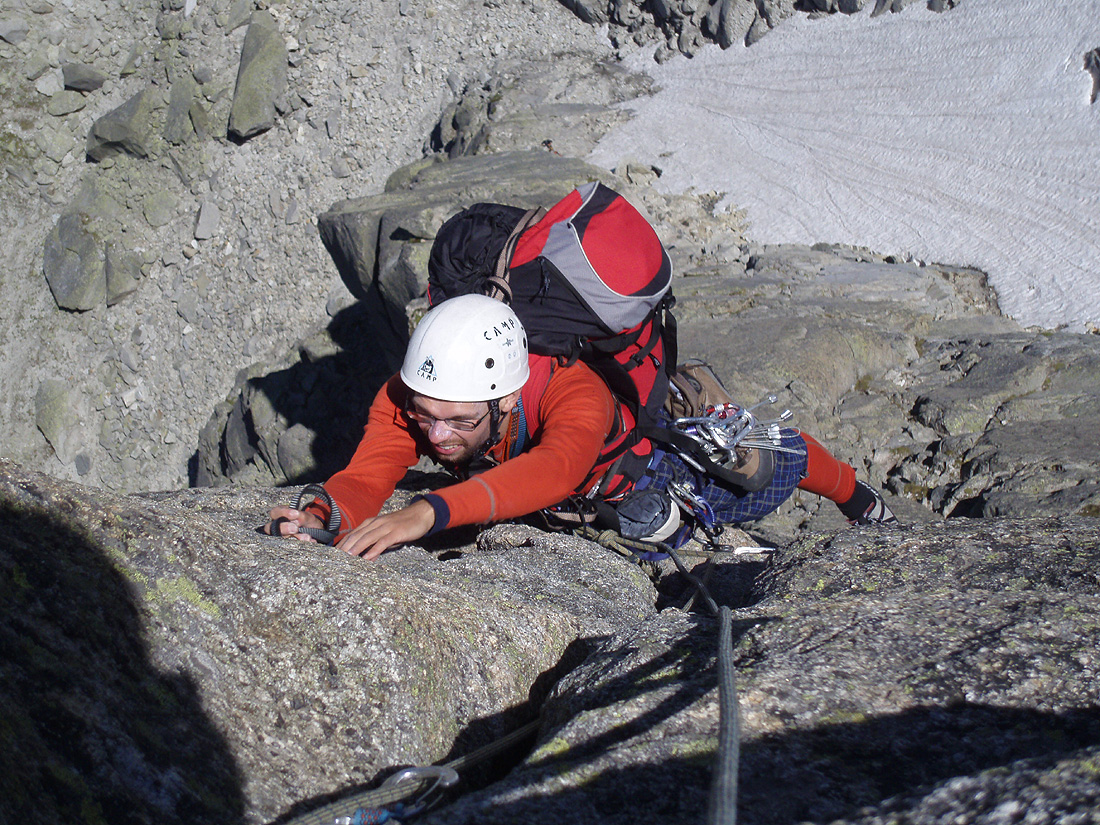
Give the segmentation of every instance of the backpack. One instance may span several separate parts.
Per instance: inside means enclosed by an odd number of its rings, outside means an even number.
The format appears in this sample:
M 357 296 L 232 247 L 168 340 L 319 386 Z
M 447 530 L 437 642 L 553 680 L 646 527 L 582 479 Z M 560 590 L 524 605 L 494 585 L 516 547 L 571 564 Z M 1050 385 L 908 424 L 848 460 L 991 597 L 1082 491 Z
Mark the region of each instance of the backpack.
M 580 187 L 546 210 L 525 210 L 500 204 L 476 203 L 443 223 L 430 253 L 428 298 L 432 305 L 459 294 L 478 292 L 505 300 L 524 324 L 531 353 L 556 357 L 562 365 L 582 360 L 601 376 L 620 403 L 620 419 L 600 454 L 597 466 L 612 463 L 596 494 L 604 500 L 624 495 L 647 468 L 653 448 L 642 432 L 657 425 L 676 362 L 676 325 L 672 314 L 671 261 L 651 225 L 623 196 L 598 181 Z

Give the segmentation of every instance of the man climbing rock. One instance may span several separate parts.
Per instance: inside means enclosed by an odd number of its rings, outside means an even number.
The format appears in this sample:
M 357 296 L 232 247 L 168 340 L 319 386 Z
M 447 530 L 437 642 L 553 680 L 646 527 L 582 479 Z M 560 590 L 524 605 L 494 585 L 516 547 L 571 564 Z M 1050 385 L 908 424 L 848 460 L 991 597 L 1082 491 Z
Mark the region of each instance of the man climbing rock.
M 832 499 L 853 523 L 892 523 L 896 521 L 879 494 L 855 478 L 854 468 L 835 459 L 815 440 L 794 430 L 783 430 L 783 447 L 763 476 L 750 454 L 743 477 L 751 492 L 724 481 L 702 478 L 672 450 L 655 449 L 645 475 L 609 501 L 599 500 L 614 465 L 604 448 L 631 429 L 633 418 L 597 373 L 583 362 L 564 363 L 551 356 L 530 354 L 524 327 L 509 305 L 481 295 L 462 295 L 442 301 L 425 315 L 411 337 L 400 372 L 388 381 L 373 402 L 361 442 L 349 465 L 324 484 L 325 498 L 300 508 L 280 507 L 271 510 L 267 532 L 313 542 L 311 531 L 335 527 L 338 548 L 371 560 L 389 548 L 456 526 L 498 522 L 543 512 L 561 525 L 591 504 L 591 512 L 629 538 L 686 542 L 697 507 L 704 503 L 722 521 L 755 520 L 776 509 L 797 487 Z M 405 473 L 426 455 L 454 472 L 457 483 L 415 498 L 408 506 L 381 516 L 379 511 Z M 330 522 L 334 511 L 340 515 L 339 527 Z

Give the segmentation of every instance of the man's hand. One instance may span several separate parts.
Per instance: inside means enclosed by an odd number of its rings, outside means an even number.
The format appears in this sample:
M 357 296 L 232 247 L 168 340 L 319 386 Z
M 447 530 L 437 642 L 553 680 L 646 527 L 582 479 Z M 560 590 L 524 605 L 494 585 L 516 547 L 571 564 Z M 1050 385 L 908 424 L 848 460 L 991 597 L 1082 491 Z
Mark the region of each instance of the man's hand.
M 289 507 L 278 507 L 270 510 L 271 521 L 265 526 L 265 532 L 271 535 L 277 535 L 295 538 L 302 541 L 314 542 L 316 541 L 312 536 L 299 532 L 301 527 L 316 528 L 324 528 L 324 523 L 314 514 Z M 278 519 L 288 520 L 279 524 L 277 533 L 272 531 Z
M 351 531 L 338 543 L 337 547 L 351 555 L 361 556 L 369 560 L 374 559 L 387 549 L 397 545 L 414 541 L 426 535 L 435 523 L 435 514 L 433 508 L 427 501 L 420 500 L 400 510 L 364 521 Z

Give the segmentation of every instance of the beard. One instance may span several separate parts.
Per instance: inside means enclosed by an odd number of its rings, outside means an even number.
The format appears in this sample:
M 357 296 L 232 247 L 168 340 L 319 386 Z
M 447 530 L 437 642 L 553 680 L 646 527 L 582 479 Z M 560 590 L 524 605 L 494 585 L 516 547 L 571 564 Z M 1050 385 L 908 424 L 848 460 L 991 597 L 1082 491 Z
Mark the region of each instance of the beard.
M 475 444 L 469 444 L 465 442 L 454 440 L 438 445 L 431 444 L 430 449 L 434 460 L 443 466 L 455 468 L 463 466 L 473 460 L 479 453 L 486 440 L 480 441 Z

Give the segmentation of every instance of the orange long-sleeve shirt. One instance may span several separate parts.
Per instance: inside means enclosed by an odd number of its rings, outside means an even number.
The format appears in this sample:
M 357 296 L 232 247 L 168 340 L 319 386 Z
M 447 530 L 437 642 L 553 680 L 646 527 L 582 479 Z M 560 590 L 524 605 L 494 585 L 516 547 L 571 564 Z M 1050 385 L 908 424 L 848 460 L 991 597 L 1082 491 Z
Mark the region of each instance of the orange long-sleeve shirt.
M 546 380 L 539 402 L 523 404 L 528 427 L 524 451 L 510 459 L 511 437 L 507 436 L 490 453 L 500 464 L 470 479 L 435 491 L 429 498 L 437 516 L 432 532 L 454 526 L 494 522 L 525 515 L 558 503 L 574 492 L 585 492 L 597 481 L 588 477 L 609 434 L 616 425 L 617 404 L 603 380 L 582 362 L 554 369 L 547 380 L 548 361 L 538 362 L 543 356 L 531 356 L 533 381 Z M 377 394 L 370 411 L 364 435 L 348 467 L 333 476 L 324 486 L 343 512 L 342 532 L 377 514 L 408 469 L 430 450 L 420 427 L 408 421 L 403 413 L 407 389 L 396 375 Z M 532 396 L 525 387 L 524 396 L 531 400 Z

